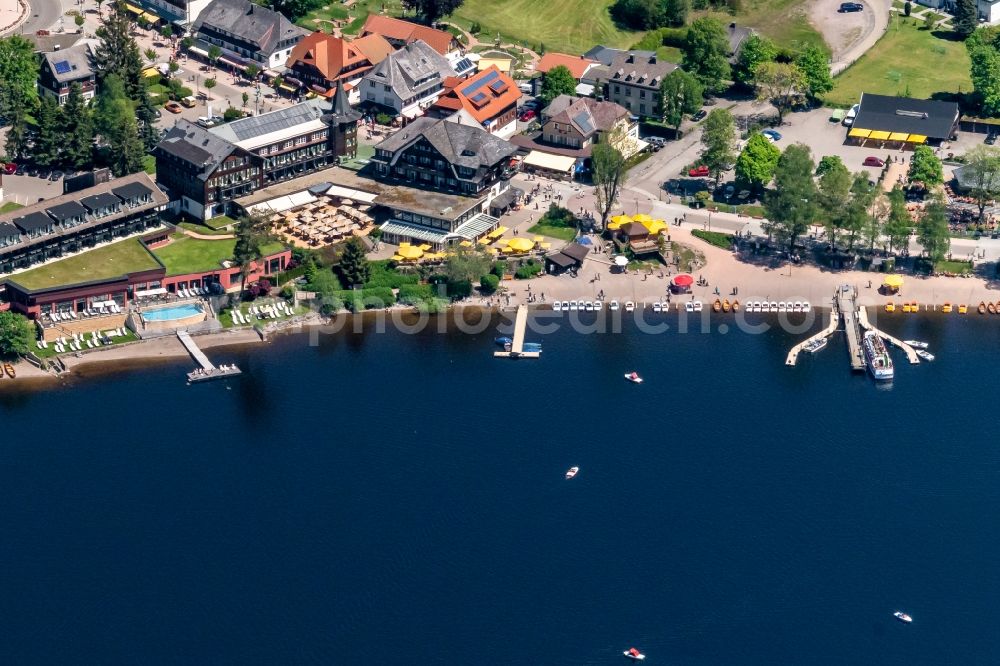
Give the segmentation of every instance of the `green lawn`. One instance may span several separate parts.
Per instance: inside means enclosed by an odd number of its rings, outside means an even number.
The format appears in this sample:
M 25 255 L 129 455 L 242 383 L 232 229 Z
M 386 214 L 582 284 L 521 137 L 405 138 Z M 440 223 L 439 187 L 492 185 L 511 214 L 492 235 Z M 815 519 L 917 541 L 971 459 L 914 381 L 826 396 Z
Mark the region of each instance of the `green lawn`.
M 14 211 L 23 207 L 23 205 L 13 201 L 9 201 L 0 205 L 0 214 Z
M 34 344 L 31 352 L 39 358 L 45 359 L 54 357 L 60 355 L 55 351 L 53 343 L 48 343 L 48 347 L 44 349 L 39 349 Z M 113 347 L 129 342 L 133 342 L 139 339 L 137 335 L 126 327 L 126 335 L 111 338 Z M 78 352 L 68 350 L 63 354 L 74 354 Z M 90 349 L 84 343 L 82 352 Z M 85 337 L 89 339 L 91 337 L 88 333 Z M 102 345 L 101 348 L 105 348 L 109 345 Z
M 935 272 L 943 272 L 959 274 L 972 272 L 972 261 L 952 261 L 942 260 L 934 265 Z
M 713 13 L 725 26 L 734 21 L 740 25 L 751 27 L 761 34 L 770 38 L 780 45 L 792 49 L 797 49 L 812 44 L 824 45 L 825 43 L 820 33 L 809 23 L 807 11 L 810 5 L 800 0 L 747 0 L 740 4 L 740 9 L 735 16 L 719 12 Z
M 117 277 L 130 273 L 158 268 L 159 265 L 144 246 L 136 238 L 109 245 L 43 266 L 10 276 L 10 280 L 30 289 L 39 289 Z
M 204 235 L 232 235 L 232 232 L 226 229 L 214 229 L 203 224 L 188 222 L 182 222 L 177 225 L 185 230 Z
M 214 230 L 222 229 L 226 227 L 235 225 L 238 221 L 226 215 L 223 215 L 211 218 L 204 222 L 204 225 Z
M 197 239 L 175 233 L 173 242 L 153 252 L 166 267 L 168 276 L 210 271 L 220 268 L 223 261 L 232 259 L 236 239 L 205 240 Z M 278 251 L 284 247 L 281 243 L 270 243 L 261 248 L 264 256 Z
M 858 102 L 861 92 L 892 95 L 908 93 L 912 98 L 928 98 L 937 92 L 953 93 L 970 91 L 972 87 L 969 75 L 970 61 L 963 43 L 935 37 L 933 32 L 921 29 L 913 25 L 916 19 L 900 19 L 897 24 L 892 22 L 888 31 L 871 50 L 856 63 L 835 79 L 835 88 L 824 98 L 827 103 L 836 106 L 848 106 Z
M 555 238 L 566 241 L 572 241 L 576 236 L 576 231 L 573 227 L 555 226 L 544 224 L 536 224 L 528 229 L 529 233 Z

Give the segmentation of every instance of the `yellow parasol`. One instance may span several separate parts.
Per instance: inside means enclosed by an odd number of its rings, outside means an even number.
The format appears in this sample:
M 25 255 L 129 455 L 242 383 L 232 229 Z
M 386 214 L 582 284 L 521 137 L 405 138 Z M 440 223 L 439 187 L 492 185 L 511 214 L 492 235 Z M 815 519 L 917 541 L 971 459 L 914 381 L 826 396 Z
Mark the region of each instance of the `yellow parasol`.
M 902 275 L 895 274 L 891 274 L 884 277 L 883 284 L 886 286 L 894 288 L 898 288 L 902 286 L 904 280 Z
M 408 245 L 404 247 L 401 245 L 398 251 L 398 253 L 403 259 L 412 260 L 421 258 L 425 252 L 418 247 Z
M 507 241 L 507 246 L 513 250 L 511 251 L 522 252 L 526 252 L 532 249 L 535 243 L 527 238 L 521 237 L 515 237 Z
M 398 254 L 394 254 L 391 258 L 392 261 L 401 261 L 405 258 L 404 257 Z
M 472 247 L 473 243 L 468 240 L 464 240 L 459 243 L 460 246 L 465 247 Z
M 425 252 L 432 249 L 432 245 L 425 243 L 417 247 Z
M 648 222 L 641 222 L 647 229 L 650 234 L 654 235 L 667 228 L 666 223 L 662 220 L 655 219 Z
M 633 220 L 630 215 L 620 214 L 610 218 L 610 222 L 619 225 L 627 223 Z
M 638 222 L 644 224 L 648 223 L 653 221 L 653 218 L 647 214 L 640 213 L 632 217 L 633 222 Z

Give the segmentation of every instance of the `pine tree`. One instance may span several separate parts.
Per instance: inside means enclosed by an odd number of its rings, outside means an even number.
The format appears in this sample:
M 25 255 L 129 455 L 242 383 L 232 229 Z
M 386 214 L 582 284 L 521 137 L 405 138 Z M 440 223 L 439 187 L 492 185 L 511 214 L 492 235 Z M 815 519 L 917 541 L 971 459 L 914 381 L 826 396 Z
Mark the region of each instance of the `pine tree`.
M 365 247 L 362 241 L 356 237 L 352 237 L 345 245 L 340 257 L 339 268 L 339 273 L 344 284 L 349 286 L 362 285 L 370 278 L 370 267 L 366 256 Z
M 95 51 L 94 60 L 96 70 L 101 81 L 112 74 L 118 76 L 124 84 L 128 98 L 138 102 L 146 88 L 142 78 L 143 60 L 140 49 L 131 33 L 131 21 L 123 1 L 119 0 L 111 6 L 108 14 L 103 18 L 101 27 L 97 28 L 96 35 L 101 41 Z
M 109 144 L 111 157 L 111 167 L 117 177 L 141 171 L 144 152 L 134 109 L 131 102 L 126 95 L 124 85 L 116 75 L 108 75 L 105 79 L 97 102 L 96 123 L 99 131 Z
M 79 83 L 74 82 L 71 86 L 67 101 L 62 110 L 62 125 L 64 129 L 65 139 L 63 154 L 65 162 L 74 169 L 82 170 L 92 166 L 92 150 L 94 131 L 92 115 L 82 96 L 82 91 Z
M 152 151 L 158 143 L 160 138 L 160 132 L 155 126 L 156 117 L 155 112 L 155 107 L 152 102 L 149 95 L 144 92 L 136 109 L 136 117 L 140 138 L 145 151 Z
M 976 0 L 956 0 L 954 11 L 954 17 L 952 22 L 954 32 L 963 39 L 967 38 L 975 31 L 978 26 L 978 13 Z M 929 16 L 933 12 L 928 12 Z
M 34 160 L 38 165 L 48 167 L 56 165 L 60 159 L 61 145 L 63 141 L 60 123 L 60 110 L 55 98 L 50 95 L 42 95 L 36 119 L 37 131 L 33 149 Z

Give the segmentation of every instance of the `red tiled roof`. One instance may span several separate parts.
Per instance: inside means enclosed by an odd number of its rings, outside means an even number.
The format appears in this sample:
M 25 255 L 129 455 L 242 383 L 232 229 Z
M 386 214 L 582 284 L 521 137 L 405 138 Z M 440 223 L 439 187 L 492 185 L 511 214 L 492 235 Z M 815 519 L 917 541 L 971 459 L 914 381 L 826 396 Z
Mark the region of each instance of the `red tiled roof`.
M 435 50 L 442 54 L 446 54 L 452 50 L 452 43 L 456 40 L 450 33 L 407 21 L 377 14 L 370 14 L 366 20 L 361 32 L 362 35 L 377 34 L 387 39 L 403 41 L 409 43 L 419 39 L 424 41 Z
M 344 69 L 356 64 L 366 62 L 371 66 L 378 64 L 393 51 L 392 46 L 381 36 L 373 34 L 350 41 L 321 32 L 314 32 L 299 42 L 293 49 L 287 62 L 288 68 L 294 68 L 296 63 L 314 66 L 328 81 L 336 81 Z M 359 75 L 366 71 L 365 66 L 351 71 L 351 75 Z
M 564 66 L 569 70 L 575 79 L 579 80 L 584 74 L 588 67 L 598 64 L 597 61 L 591 60 L 583 57 L 553 52 L 548 52 L 542 56 L 537 65 L 536 70 L 543 73 L 547 73 L 551 69 L 557 66 Z
M 436 102 L 435 107 L 457 111 L 464 108 L 476 121 L 482 123 L 494 117 L 521 98 L 521 93 L 515 81 L 501 71 L 494 65 L 465 80 L 457 80 L 453 86 L 446 89 Z

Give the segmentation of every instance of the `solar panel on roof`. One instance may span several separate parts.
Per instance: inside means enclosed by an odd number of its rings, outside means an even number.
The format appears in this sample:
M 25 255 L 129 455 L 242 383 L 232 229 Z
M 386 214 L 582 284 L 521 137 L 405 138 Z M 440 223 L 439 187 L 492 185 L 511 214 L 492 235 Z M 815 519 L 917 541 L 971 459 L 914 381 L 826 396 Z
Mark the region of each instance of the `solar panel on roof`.
M 499 72 L 495 70 L 490 72 L 482 78 L 477 80 L 461 89 L 461 93 L 466 96 L 470 96 L 471 95 L 485 85 L 489 85 L 493 81 L 499 77 Z
M 507 90 L 509 86 L 505 81 L 501 80 L 497 80 L 490 84 L 490 89 L 496 93 L 501 94 Z
M 470 98 L 471 102 L 478 107 L 485 104 L 489 100 L 486 94 L 482 92 L 478 92 Z
M 54 66 L 56 74 L 65 74 L 71 72 L 71 67 L 68 61 L 63 60 L 55 62 Z

